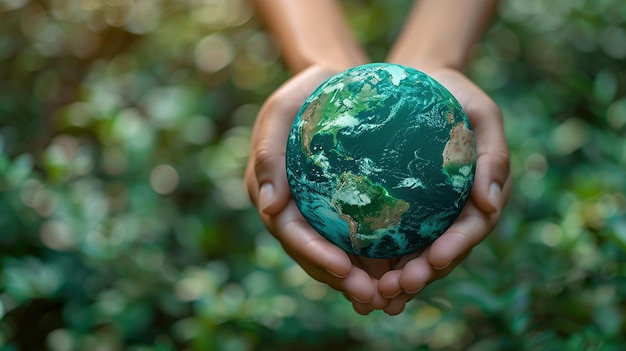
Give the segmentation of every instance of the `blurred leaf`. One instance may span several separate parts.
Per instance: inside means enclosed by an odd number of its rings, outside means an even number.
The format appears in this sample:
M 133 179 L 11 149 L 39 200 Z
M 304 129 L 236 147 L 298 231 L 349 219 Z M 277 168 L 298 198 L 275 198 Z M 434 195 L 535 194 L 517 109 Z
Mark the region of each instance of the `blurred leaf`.
M 430 285 L 394 319 L 378 311 L 366 317 L 357 316 L 341 294 L 312 279 L 286 255 L 279 242 L 265 230 L 242 185 L 254 120 L 266 97 L 289 77 L 275 42 L 247 1 L 50 1 L 0 0 L 0 337 L 0 350 L 305 350 L 622 350 L 626 344 L 626 195 L 626 140 L 626 93 L 624 25 L 626 3 L 618 0 L 569 0 L 557 2 L 514 0 L 503 2 L 492 25 L 476 47 L 466 73 L 502 107 L 512 161 L 513 193 L 497 229 L 447 278 Z M 350 24 L 374 61 L 382 61 L 400 31 L 413 1 L 352 0 L 341 2 Z

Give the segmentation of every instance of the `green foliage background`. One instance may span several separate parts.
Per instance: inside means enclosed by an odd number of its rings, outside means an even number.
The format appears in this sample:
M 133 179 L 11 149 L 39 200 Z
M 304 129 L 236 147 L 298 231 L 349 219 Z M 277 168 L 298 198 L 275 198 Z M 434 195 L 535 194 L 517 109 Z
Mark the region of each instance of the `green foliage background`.
M 379 311 L 367 317 L 357 316 L 340 294 L 307 277 L 264 229 L 248 201 L 242 182 L 252 123 L 263 100 L 288 77 L 275 44 L 245 0 L 0 0 L 0 350 L 335 350 L 626 350 L 626 88 L 626 2 L 618 0 L 504 0 L 496 19 L 476 51 L 467 73 L 499 103 L 505 114 L 515 184 L 512 198 L 499 227 L 451 276 L 428 287 L 400 316 L 390 317 Z M 400 28 L 411 1 L 342 1 L 352 27 L 375 60 L 381 60 Z

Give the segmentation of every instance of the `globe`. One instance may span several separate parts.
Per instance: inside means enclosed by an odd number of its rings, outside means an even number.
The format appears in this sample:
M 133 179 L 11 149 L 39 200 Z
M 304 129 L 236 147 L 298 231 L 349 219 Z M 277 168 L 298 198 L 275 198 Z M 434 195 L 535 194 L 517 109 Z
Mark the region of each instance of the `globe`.
M 467 116 L 460 104 L 446 88 L 423 72 L 397 64 L 375 63 L 351 68 L 328 79 L 313 92 L 300 109 L 291 127 L 286 150 L 286 164 L 287 178 L 294 202 L 307 222 L 321 235 L 348 253 L 375 258 L 390 258 L 402 256 L 425 248 L 449 228 L 458 217 L 467 200 L 473 183 L 477 156 L 474 135 Z

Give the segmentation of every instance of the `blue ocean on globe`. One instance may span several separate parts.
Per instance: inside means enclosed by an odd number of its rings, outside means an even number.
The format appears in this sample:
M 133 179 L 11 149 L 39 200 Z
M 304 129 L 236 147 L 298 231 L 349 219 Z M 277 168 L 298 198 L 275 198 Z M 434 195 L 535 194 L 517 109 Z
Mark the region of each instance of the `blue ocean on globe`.
M 473 183 L 477 157 L 474 135 L 466 114 L 458 102 L 446 88 L 426 74 L 414 69 L 396 64 L 375 63 L 355 67 L 331 77 L 315 90 L 302 106 L 294 121 L 289 135 L 286 153 L 287 176 L 293 199 L 306 221 L 321 235 L 347 252 L 374 258 L 390 258 L 402 256 L 426 248 L 457 219 L 467 200 Z

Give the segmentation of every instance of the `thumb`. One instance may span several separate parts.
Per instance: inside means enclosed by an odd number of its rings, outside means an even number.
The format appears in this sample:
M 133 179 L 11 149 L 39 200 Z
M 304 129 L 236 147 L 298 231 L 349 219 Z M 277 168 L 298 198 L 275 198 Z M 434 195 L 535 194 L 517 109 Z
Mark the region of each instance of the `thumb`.
M 475 84 L 459 73 L 454 71 L 444 71 L 435 77 L 450 90 L 459 101 L 467 114 L 475 134 L 477 150 L 477 162 L 474 183 L 471 193 L 472 199 L 478 208 L 485 213 L 492 214 L 499 212 L 506 202 L 510 187 L 510 160 L 509 151 L 504 132 L 504 122 L 501 110 L 491 98 Z
M 468 116 L 473 125 L 476 138 L 478 155 L 475 178 L 471 196 L 479 208 L 486 213 L 495 213 L 500 211 L 506 202 L 506 197 L 510 175 L 510 160 L 509 151 L 504 132 L 502 114 L 495 104 L 491 104 L 491 108 L 484 108 L 480 112 L 468 111 Z
M 509 179 L 509 156 L 507 152 L 487 152 L 483 153 L 478 156 L 475 180 L 472 191 L 472 197 L 479 208 L 486 213 L 495 213 L 500 211 L 506 201 L 506 197 Z
M 290 197 L 290 193 L 286 175 L 285 153 L 288 137 L 293 121 L 303 103 L 318 85 L 331 74 L 328 70 L 314 66 L 293 77 L 271 95 L 263 106 L 255 123 L 251 155 L 249 166 L 252 170 L 250 177 L 254 180 L 248 182 L 251 197 L 261 212 L 268 215 L 274 215 L 284 208 Z
M 268 215 L 272 215 L 277 213 L 283 209 L 290 197 L 290 193 L 286 176 L 285 163 L 285 144 L 278 141 L 278 138 L 263 139 L 254 152 L 254 170 L 258 183 L 258 195 L 256 203 L 259 210 L 263 213 Z

